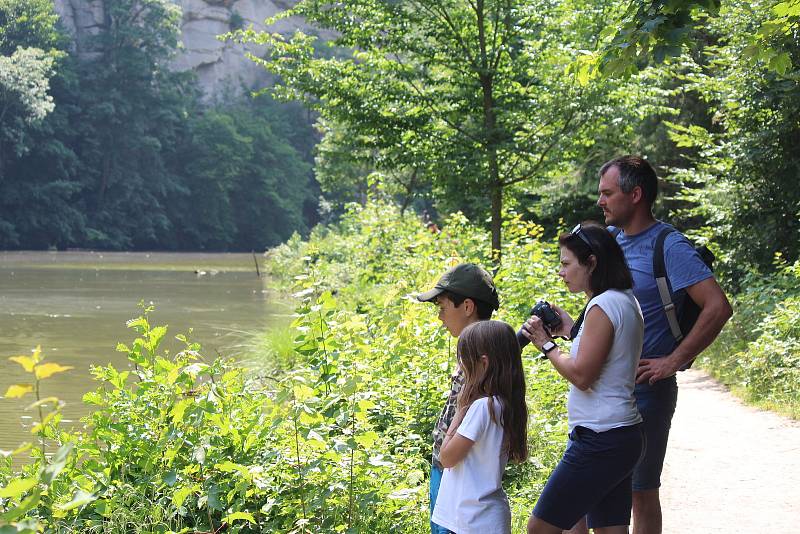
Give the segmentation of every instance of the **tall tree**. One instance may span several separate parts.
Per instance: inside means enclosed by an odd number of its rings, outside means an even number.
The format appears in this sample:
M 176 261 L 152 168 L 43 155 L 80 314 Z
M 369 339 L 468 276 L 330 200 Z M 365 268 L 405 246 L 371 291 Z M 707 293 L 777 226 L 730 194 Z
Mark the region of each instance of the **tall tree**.
M 56 186 L 43 190 L 30 176 L 18 170 L 18 163 L 29 155 L 37 147 L 37 135 L 44 128 L 43 123 L 56 107 L 51 91 L 51 83 L 64 54 L 60 49 L 65 45 L 65 39 L 56 29 L 57 18 L 51 2 L 45 0 L 0 0 L 0 247 L 18 246 L 24 241 L 27 229 L 37 227 L 43 218 L 42 207 L 62 200 L 71 193 Z
M 259 98 L 255 101 L 208 111 L 191 122 L 191 136 L 187 146 L 181 148 L 183 163 L 182 175 L 191 178 L 186 180 L 187 194 L 180 194 L 172 204 L 176 210 L 173 215 L 179 247 L 221 250 L 240 250 L 263 249 L 274 246 L 287 239 L 295 232 L 306 232 L 305 207 L 315 201 L 310 163 L 304 159 L 301 147 L 293 146 L 289 141 L 292 135 L 303 129 L 302 124 L 291 125 L 297 118 L 296 112 L 268 102 L 266 98 Z M 307 136 L 311 137 L 311 125 L 305 124 Z
M 170 72 L 167 64 L 177 49 L 181 16 L 180 8 L 168 0 L 102 0 L 104 20 L 99 32 L 85 43 L 85 58 L 81 61 L 79 104 L 83 114 L 78 125 L 80 139 L 79 153 L 85 185 L 83 210 L 87 214 L 89 245 L 109 248 L 154 247 L 172 230 L 166 201 L 183 187 L 172 163 L 179 138 L 186 133 L 186 119 L 196 102 L 190 75 Z
M 270 55 L 266 60 L 255 59 L 280 76 L 279 96 L 301 99 L 320 112 L 324 119 L 345 126 L 366 149 L 378 151 L 378 168 L 411 170 L 418 178 L 429 182 L 450 207 L 467 207 L 476 215 L 490 215 L 492 246 L 498 260 L 500 253 L 504 190 L 521 182 L 536 183 L 559 159 L 559 153 L 573 142 L 575 134 L 591 117 L 585 112 L 599 86 L 579 87 L 564 73 L 577 52 L 562 42 L 569 30 L 561 24 L 572 7 L 541 0 L 356 0 L 340 3 L 305 0 L 279 17 L 299 15 L 321 30 L 325 44 L 354 51 L 323 58 L 317 51 L 317 38 L 298 33 L 290 41 L 275 34 L 239 31 L 239 38 L 267 45 Z

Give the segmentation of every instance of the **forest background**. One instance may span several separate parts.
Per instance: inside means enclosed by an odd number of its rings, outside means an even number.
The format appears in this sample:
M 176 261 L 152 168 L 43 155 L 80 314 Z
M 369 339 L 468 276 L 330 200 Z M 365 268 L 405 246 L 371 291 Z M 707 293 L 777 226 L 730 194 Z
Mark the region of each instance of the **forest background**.
M 101 387 L 83 399 L 96 409 L 81 432 L 62 429 L 57 401 L 39 397 L 41 382 L 60 370 L 37 353 L 16 359 L 33 380 L 5 396 L 37 395 L 33 442 L 3 456 L 32 455 L 21 473 L 4 463 L 0 523 L 4 532 L 69 531 L 125 532 L 134 526 L 153 532 L 232 531 L 330 532 L 421 531 L 426 528 L 426 467 L 430 430 L 454 357 L 452 344 L 436 327 L 432 311 L 403 297 L 428 286 L 446 266 L 465 259 L 492 267 L 504 300 L 500 318 L 516 323 L 525 316 L 531 300 L 544 295 L 578 309 L 555 277 L 554 235 L 580 220 L 600 217 L 595 204 L 598 166 L 621 152 L 644 154 L 656 165 L 663 185 L 657 213 L 715 251 L 718 277 L 735 304 L 735 318 L 700 363 L 753 401 L 798 417 L 800 402 L 800 262 L 800 90 L 800 2 L 636 2 L 505 0 L 301 2 L 291 9 L 321 31 L 287 37 L 232 26 L 227 39 L 263 44 L 266 53 L 253 59 L 278 75 L 272 95 L 213 104 L 201 100 L 190 75 L 165 68 L 177 45 L 180 13 L 166 0 L 105 0 L 109 26 L 97 36 L 99 55 L 76 59 L 48 0 L 0 0 L 0 245 L 7 248 L 90 247 L 113 249 L 249 250 L 276 245 L 268 260 L 274 283 L 293 292 L 298 309 L 289 335 L 277 335 L 269 342 L 270 365 L 249 371 L 225 359 L 202 358 L 202 348 L 181 334 L 186 350 L 171 355 L 158 348 L 167 331 L 142 317 L 130 323 L 136 339 L 117 348 L 131 360 L 128 371 L 99 366 L 93 372 Z M 563 446 L 564 383 L 527 354 L 532 458 L 507 475 L 518 529 Z M 425 210 L 443 230 L 432 234 L 420 220 Z

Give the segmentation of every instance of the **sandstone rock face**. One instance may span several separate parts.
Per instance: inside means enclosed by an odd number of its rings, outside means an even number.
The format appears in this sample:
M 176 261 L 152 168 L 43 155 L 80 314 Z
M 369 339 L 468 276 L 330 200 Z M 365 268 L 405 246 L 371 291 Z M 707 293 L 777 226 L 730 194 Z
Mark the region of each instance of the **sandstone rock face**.
M 252 25 L 254 29 L 275 32 L 288 35 L 299 29 L 310 31 L 299 18 L 289 18 L 267 28 L 264 24 L 265 19 L 289 8 L 297 0 L 171 0 L 182 8 L 181 38 L 182 46 L 171 65 L 176 70 L 195 70 L 200 85 L 209 100 L 222 98 L 271 83 L 269 73 L 245 56 L 248 52 L 259 55 L 263 52 L 256 46 L 221 41 L 216 37 L 238 27 L 246 28 Z M 86 37 L 100 32 L 104 17 L 104 0 L 55 0 L 55 6 L 66 29 L 74 36 L 77 54 L 91 54 L 83 45 Z

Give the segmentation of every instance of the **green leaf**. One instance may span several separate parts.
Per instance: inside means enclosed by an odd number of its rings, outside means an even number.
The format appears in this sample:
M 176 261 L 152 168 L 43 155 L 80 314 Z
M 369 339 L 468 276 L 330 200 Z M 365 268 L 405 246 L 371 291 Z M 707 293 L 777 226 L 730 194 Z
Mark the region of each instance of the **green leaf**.
M 355 437 L 355 441 L 364 448 L 368 448 L 372 447 L 379 437 L 377 433 L 373 431 L 369 431 Z
M 25 410 L 31 410 L 40 406 L 48 404 L 58 405 L 59 401 L 58 397 L 50 396 L 52 397 L 47 397 L 34 402 L 27 406 Z
M 245 512 L 236 512 L 228 515 L 223 518 L 223 522 L 229 523 L 229 524 L 237 520 L 245 520 L 252 524 L 256 524 L 255 518 L 251 513 Z
M 17 499 L 29 490 L 35 486 L 39 481 L 35 478 L 20 478 L 11 480 L 4 488 L 0 489 L 0 497 L 12 499 Z
M 177 481 L 177 471 L 171 470 L 162 475 L 162 482 L 169 487 L 171 487 L 175 485 Z
M 82 490 L 78 490 L 74 495 L 71 501 L 63 505 L 57 507 L 62 511 L 67 511 L 83 506 L 96 500 L 98 498 L 95 494 Z
M 796 1 L 791 2 L 783 2 L 779 3 L 773 7 L 773 11 L 777 16 L 782 17 L 800 17 L 800 2 Z
M 0 514 L 0 521 L 7 522 L 13 521 L 23 516 L 36 507 L 40 500 L 41 490 L 37 488 L 34 492 L 22 501 L 19 506 L 11 508 L 2 514 Z
M 54 480 L 63 469 L 66 464 L 68 458 L 74 447 L 74 443 L 68 442 L 60 447 L 52 459 L 50 464 L 43 471 L 41 475 L 41 481 L 48 485 Z
M 194 404 L 194 400 L 192 398 L 188 398 L 182 400 L 175 404 L 170 412 L 171 417 L 174 423 L 182 422 L 183 420 L 186 409 L 193 404 Z
M 215 468 L 223 472 L 237 472 L 241 474 L 249 474 L 249 470 L 248 467 L 229 461 L 226 461 L 221 463 L 215 464 Z
M 173 493 L 172 500 L 173 503 L 176 508 L 180 508 L 188 497 L 196 491 L 195 487 L 182 487 L 177 490 Z
M 785 75 L 787 71 L 791 68 L 792 64 L 791 58 L 788 52 L 783 52 L 771 58 L 768 65 L 770 69 L 776 72 L 781 75 Z

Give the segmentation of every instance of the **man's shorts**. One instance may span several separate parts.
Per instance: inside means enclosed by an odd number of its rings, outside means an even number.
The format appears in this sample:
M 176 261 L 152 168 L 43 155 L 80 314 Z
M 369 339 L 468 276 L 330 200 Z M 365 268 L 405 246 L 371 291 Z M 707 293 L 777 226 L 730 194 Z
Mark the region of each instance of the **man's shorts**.
M 637 384 L 634 391 L 639 411 L 643 419 L 643 427 L 646 444 L 646 449 L 642 459 L 636 467 L 633 476 L 633 491 L 639 491 L 657 489 L 661 486 L 660 479 L 663 466 L 671 423 L 675 410 L 677 401 L 678 389 L 676 377 L 673 376 L 659 381 L 652 385 L 646 384 Z
M 570 433 L 570 441 L 562 459 L 549 478 L 533 512 L 534 516 L 564 530 L 569 530 L 586 514 L 589 528 L 596 528 L 629 524 L 632 504 L 631 475 L 644 447 L 641 424 L 631 426 L 622 427 L 599 433 L 579 426 Z

